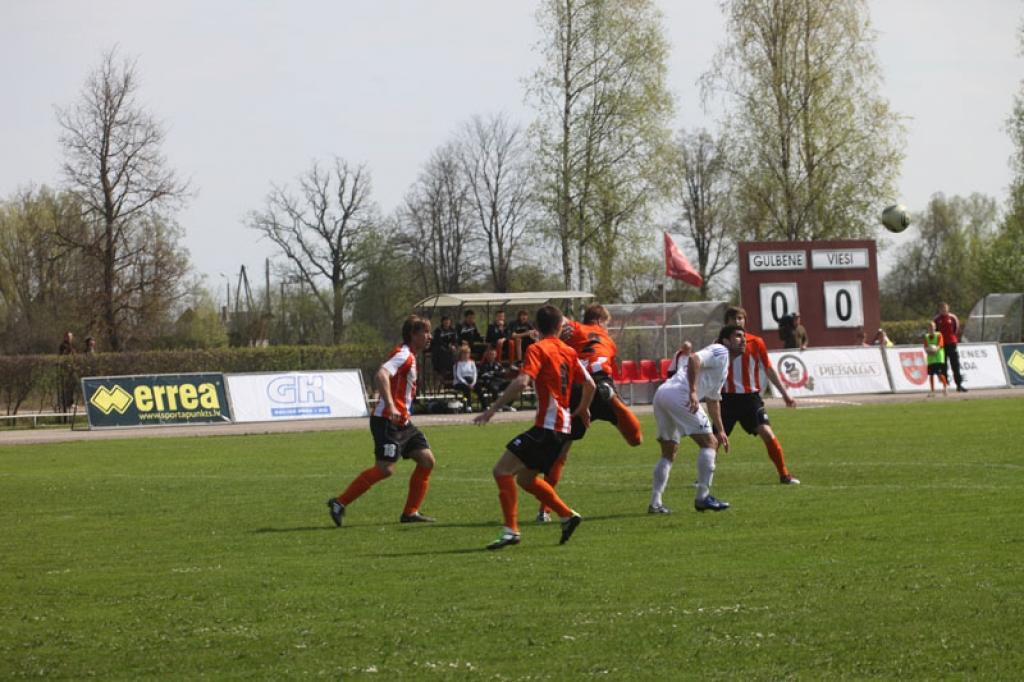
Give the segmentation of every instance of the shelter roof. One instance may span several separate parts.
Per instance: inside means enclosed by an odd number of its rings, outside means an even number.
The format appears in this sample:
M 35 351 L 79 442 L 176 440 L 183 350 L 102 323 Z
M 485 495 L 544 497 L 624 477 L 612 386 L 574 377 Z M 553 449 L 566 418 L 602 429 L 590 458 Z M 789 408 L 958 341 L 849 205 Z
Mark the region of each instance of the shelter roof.
M 416 303 L 415 308 L 432 308 L 459 307 L 470 305 L 493 307 L 513 306 L 518 305 L 527 306 L 544 304 L 552 300 L 571 299 L 591 299 L 595 296 L 590 292 L 576 291 L 536 291 L 534 292 L 495 293 L 447 293 L 437 294 L 426 298 Z

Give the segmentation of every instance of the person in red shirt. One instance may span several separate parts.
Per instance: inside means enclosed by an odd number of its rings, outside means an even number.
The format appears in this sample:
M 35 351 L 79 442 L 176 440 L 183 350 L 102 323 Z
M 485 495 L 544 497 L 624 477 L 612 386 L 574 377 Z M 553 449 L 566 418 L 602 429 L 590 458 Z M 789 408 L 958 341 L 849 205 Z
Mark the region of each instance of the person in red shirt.
M 411 422 L 409 409 L 415 397 L 417 374 L 417 355 L 429 347 L 431 339 L 431 325 L 429 320 L 411 314 L 403 323 L 402 332 L 403 344 L 394 349 L 375 375 L 379 398 L 370 420 L 370 428 L 375 444 L 375 465 L 360 473 L 340 495 L 327 501 L 331 517 L 336 526 L 341 526 L 348 506 L 378 482 L 391 476 L 399 459 L 412 459 L 417 465 L 410 478 L 406 504 L 400 516 L 400 523 L 430 522 L 435 520 L 418 512 L 429 487 L 429 479 L 435 463 L 435 458 L 425 437 Z
M 737 421 L 749 435 L 758 435 L 765 444 L 769 456 L 776 468 L 781 483 L 791 485 L 800 484 L 799 480 L 792 476 L 787 468 L 782 448 L 772 429 L 761 395 L 761 370 L 783 399 L 787 407 L 795 407 L 796 403 L 781 382 L 769 358 L 764 339 L 747 331 L 746 335 L 747 343 L 743 355 L 731 361 L 726 381 L 723 387 L 722 415 L 726 433 L 730 434 Z M 734 324 L 745 328 L 746 314 L 743 308 L 734 306 L 727 309 L 724 318 L 726 325 Z
M 944 302 L 939 304 L 938 313 L 933 320 L 938 331 L 942 334 L 947 370 L 951 368 L 957 392 L 968 392 L 963 385 L 963 379 L 960 368 L 960 361 L 957 346 L 959 338 L 962 334 L 962 328 L 958 317 L 950 312 L 948 303 Z
M 542 338 L 528 348 L 519 374 L 496 401 L 473 421 L 479 425 L 486 424 L 499 409 L 513 401 L 532 381 L 536 389 L 537 411 L 533 427 L 512 439 L 493 469 L 504 519 L 504 526 L 497 540 L 487 545 L 487 549 L 495 550 L 521 542 L 517 518 L 518 508 L 516 483 L 558 514 L 561 519 L 561 544 L 567 543 L 583 518 L 564 503 L 549 483 L 537 476 L 547 472 L 571 441 L 574 417 L 580 419 L 584 429 L 589 423 L 588 411 L 596 389 L 593 379 L 584 369 L 576 352 L 559 338 L 564 316 L 556 306 L 546 305 L 537 310 L 536 325 Z M 572 387 L 577 384 L 581 385 L 580 401 L 574 408 L 570 407 Z

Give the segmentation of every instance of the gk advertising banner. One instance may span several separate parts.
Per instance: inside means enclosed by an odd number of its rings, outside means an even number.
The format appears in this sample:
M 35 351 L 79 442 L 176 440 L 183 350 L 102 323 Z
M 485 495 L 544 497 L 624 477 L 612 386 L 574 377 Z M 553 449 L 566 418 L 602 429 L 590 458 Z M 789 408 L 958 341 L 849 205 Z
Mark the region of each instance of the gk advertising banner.
M 95 428 L 231 422 L 231 416 L 223 373 L 198 373 L 190 374 L 145 375 L 82 378 L 82 386 L 90 427 Z
M 369 416 L 361 375 L 358 370 L 340 370 L 336 371 L 275 373 L 226 374 L 234 422 L 249 422 Z
M 856 347 L 852 348 L 828 348 L 803 350 L 779 350 L 769 351 L 769 356 L 788 392 L 795 398 L 834 395 L 890 392 L 892 389 L 886 372 L 881 348 Z
M 1014 387 L 1024 387 L 1024 344 L 1005 344 L 1001 346 L 1001 351 L 1006 367 L 1010 385 Z

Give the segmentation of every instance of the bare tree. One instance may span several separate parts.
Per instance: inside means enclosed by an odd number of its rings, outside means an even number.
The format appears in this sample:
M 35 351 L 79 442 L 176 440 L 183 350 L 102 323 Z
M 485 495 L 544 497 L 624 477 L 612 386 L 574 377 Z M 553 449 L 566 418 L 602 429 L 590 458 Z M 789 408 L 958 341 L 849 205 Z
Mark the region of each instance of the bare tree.
M 472 191 L 467 182 L 458 144 L 451 141 L 435 151 L 417 182 L 408 194 L 399 220 L 404 226 L 400 240 L 409 255 L 414 257 L 419 267 L 418 275 L 425 292 L 459 292 L 472 276 L 473 266 L 471 259 L 474 224 L 474 209 L 471 199 Z
M 492 287 L 495 292 L 507 292 L 510 288 L 513 257 L 524 236 L 529 219 L 530 185 L 527 163 L 527 152 L 521 128 L 512 124 L 504 114 L 485 118 L 476 116 L 464 126 L 459 144 L 463 168 L 481 233 L 485 240 Z
M 309 287 L 322 308 L 332 321 L 332 336 L 335 343 L 341 341 L 345 329 L 344 314 L 351 295 L 365 277 L 368 247 L 380 218 L 377 208 L 371 199 L 371 178 L 365 166 L 352 166 L 340 158 L 335 158 L 333 172 L 325 171 L 316 163 L 298 179 L 299 187 L 297 196 L 286 188 L 274 186 L 267 198 L 264 210 L 250 214 L 248 224 L 275 243 L 287 260 L 287 266 L 299 280 Z
M 165 135 L 161 125 L 135 101 L 138 83 L 135 63 L 127 59 L 118 61 L 116 48 L 105 54 L 99 67 L 90 74 L 77 102 L 56 114 L 63 132 L 60 141 L 65 157 L 63 167 L 68 190 L 81 205 L 91 228 L 84 236 L 62 231 L 61 235 L 72 247 L 82 250 L 96 260 L 102 273 L 99 305 L 110 348 L 119 351 L 124 343 L 121 330 L 126 315 L 131 314 L 138 301 L 137 293 L 147 289 L 172 298 L 181 292 L 177 285 L 183 273 L 166 269 L 141 271 L 135 266 L 154 246 L 149 240 L 137 238 L 144 223 L 167 222 L 165 212 L 180 205 L 187 196 L 188 188 L 168 166 L 161 150 Z M 157 283 L 136 279 L 140 275 L 170 277 Z M 174 242 L 163 243 L 183 255 Z
M 733 223 L 731 179 L 726 144 L 722 138 L 715 139 L 705 130 L 690 134 L 682 132 L 677 140 L 678 164 L 674 203 L 681 211 L 681 219 L 675 229 L 686 234 L 696 250 L 697 268 L 702 277 L 701 296 L 707 298 L 710 284 L 714 277 L 732 264 L 736 257 L 735 243 L 738 235 Z

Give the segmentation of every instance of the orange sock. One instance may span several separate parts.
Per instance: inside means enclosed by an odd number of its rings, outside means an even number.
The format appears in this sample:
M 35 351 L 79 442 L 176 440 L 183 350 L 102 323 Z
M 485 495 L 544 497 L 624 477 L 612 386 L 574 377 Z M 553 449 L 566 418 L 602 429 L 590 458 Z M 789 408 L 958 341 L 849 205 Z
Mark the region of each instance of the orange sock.
M 385 478 L 386 476 L 378 467 L 374 466 L 360 473 L 337 499 L 344 504 L 348 505 L 363 494 L 376 483 Z
M 494 476 L 499 490 L 499 499 L 502 509 L 504 520 L 504 525 L 515 532 L 519 532 L 517 520 L 518 505 L 517 504 L 517 492 L 515 484 L 515 477 L 511 475 Z
M 552 509 L 561 517 L 566 517 L 571 516 L 573 512 L 561 499 L 550 485 L 545 481 L 539 478 L 534 478 L 524 489 L 528 491 L 543 503 Z
M 639 420 L 631 410 L 616 396 L 611 401 L 611 407 L 616 417 L 616 426 L 629 445 L 636 446 L 642 444 L 643 438 Z
M 773 438 L 771 442 L 766 445 L 769 456 L 774 464 L 780 477 L 788 476 L 789 474 L 785 462 L 782 448 L 777 438 Z
M 544 474 L 544 480 L 553 488 L 557 485 L 560 480 L 562 471 L 567 460 L 567 456 L 559 456 L 552 465 L 548 473 Z M 542 502 L 539 510 L 542 514 L 550 511 L 549 507 Z
M 417 465 L 410 477 L 409 482 L 409 486 L 407 498 L 403 514 L 408 515 L 414 514 L 418 510 L 426 495 L 429 487 L 429 479 L 433 468 Z

